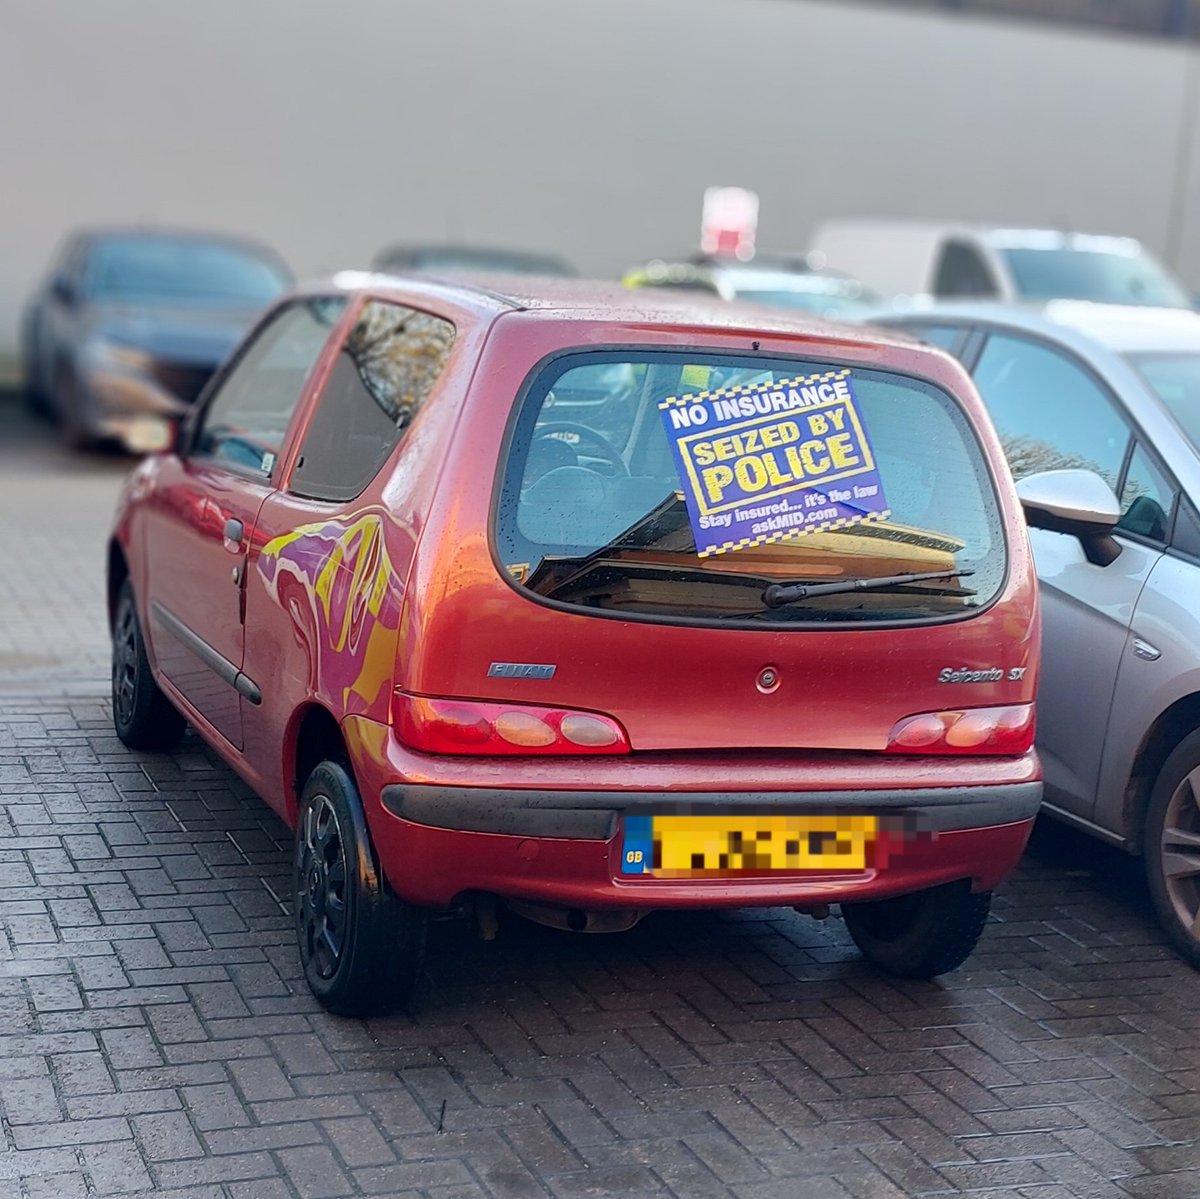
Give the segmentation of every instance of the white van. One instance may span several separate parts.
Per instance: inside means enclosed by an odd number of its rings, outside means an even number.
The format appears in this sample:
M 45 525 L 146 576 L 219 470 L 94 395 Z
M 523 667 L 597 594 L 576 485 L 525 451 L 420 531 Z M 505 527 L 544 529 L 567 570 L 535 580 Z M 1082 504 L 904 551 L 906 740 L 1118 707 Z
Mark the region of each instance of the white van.
M 885 295 L 988 298 L 1035 302 L 1053 299 L 1073 299 L 1147 306 L 1191 308 L 1194 303 L 1186 288 L 1134 239 L 1025 228 L 1006 228 L 950 222 L 841 219 L 819 224 L 811 241 L 811 251 L 824 256 L 821 265 L 852 275 Z

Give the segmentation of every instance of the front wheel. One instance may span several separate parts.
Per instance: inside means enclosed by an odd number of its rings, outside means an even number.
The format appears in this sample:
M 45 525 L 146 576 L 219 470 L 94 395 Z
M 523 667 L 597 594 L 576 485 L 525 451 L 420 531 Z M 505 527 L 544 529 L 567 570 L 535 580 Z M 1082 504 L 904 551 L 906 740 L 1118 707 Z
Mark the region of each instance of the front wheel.
M 114 728 L 123 743 L 134 750 L 167 750 L 177 745 L 185 729 L 185 719 L 173 706 L 155 682 L 149 663 L 132 585 L 128 577 L 121 585 L 114 617 L 112 635 L 112 701 Z
M 842 904 L 842 913 L 851 936 L 867 960 L 893 976 L 929 979 L 955 969 L 971 955 L 982 933 L 990 907 L 991 893 L 972 893 L 967 882 L 949 884 L 885 900 Z
M 1160 922 L 1175 949 L 1194 966 L 1200 967 L 1200 733 L 1200 729 L 1184 739 L 1169 756 L 1156 781 L 1147 811 L 1144 833 L 1145 866 L 1149 890 Z
M 52 412 L 50 403 L 42 387 L 37 383 L 35 374 L 31 369 L 27 374 L 23 384 L 22 391 L 26 409 L 31 415 L 41 420 L 45 420 L 51 416 Z
M 300 958 L 308 985 L 319 1002 L 336 1015 L 361 1016 L 385 1012 L 406 1000 L 415 984 L 423 962 L 427 922 L 427 912 L 394 896 L 388 889 L 376 862 L 357 790 L 349 772 L 339 763 L 325 760 L 312 771 L 302 793 L 298 812 L 294 872 L 295 919 Z
M 83 399 L 78 383 L 65 367 L 58 371 L 55 381 L 55 408 L 61 436 L 69 449 L 78 452 L 94 449 L 97 439 L 88 426 L 83 409 Z

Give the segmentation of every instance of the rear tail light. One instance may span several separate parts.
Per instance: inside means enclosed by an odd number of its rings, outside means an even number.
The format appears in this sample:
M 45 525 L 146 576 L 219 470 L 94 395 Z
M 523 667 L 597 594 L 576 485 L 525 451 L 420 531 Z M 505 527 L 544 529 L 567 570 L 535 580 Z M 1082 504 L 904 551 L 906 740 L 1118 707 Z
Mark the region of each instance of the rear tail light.
M 392 701 L 392 723 L 398 737 L 408 746 L 422 752 L 444 754 L 503 755 L 627 754 L 631 749 L 623 728 L 612 718 L 594 713 L 527 705 L 420 697 L 396 690 Z
M 891 731 L 886 748 L 888 752 L 919 754 L 971 754 L 1018 755 L 1026 753 L 1033 746 L 1035 730 L 1034 705 L 1019 705 L 946 711 L 910 716 L 898 722 Z

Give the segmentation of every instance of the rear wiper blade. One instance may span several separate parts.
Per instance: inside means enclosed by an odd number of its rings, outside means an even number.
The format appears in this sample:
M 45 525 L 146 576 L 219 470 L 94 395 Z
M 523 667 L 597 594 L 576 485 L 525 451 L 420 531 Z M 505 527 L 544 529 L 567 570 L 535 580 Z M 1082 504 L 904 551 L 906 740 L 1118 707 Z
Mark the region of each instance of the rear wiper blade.
M 945 570 L 929 572 L 900 574 L 870 578 L 820 583 L 798 584 L 771 584 L 762 591 L 762 600 L 765 605 L 772 608 L 779 607 L 808 597 L 880 589 L 911 583 L 930 580 L 962 578 L 974 574 L 972 570 Z

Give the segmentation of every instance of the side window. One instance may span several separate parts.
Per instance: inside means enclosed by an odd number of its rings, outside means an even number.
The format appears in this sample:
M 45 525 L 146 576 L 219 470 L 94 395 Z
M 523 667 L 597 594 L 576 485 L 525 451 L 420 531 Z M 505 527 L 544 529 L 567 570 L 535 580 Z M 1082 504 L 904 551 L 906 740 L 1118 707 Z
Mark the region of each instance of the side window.
M 945 245 L 935 278 L 934 293 L 939 296 L 991 297 L 998 295 L 998 288 L 986 263 L 976 250 L 965 242 L 951 241 Z
M 1117 528 L 1160 542 L 1166 542 L 1170 527 L 1170 519 L 1175 500 L 1175 490 L 1168 479 L 1149 457 L 1139 443 L 1135 448 L 1127 471 L 1121 495 L 1121 516 Z
M 1173 547 L 1182 553 L 1200 561 L 1200 518 L 1191 502 L 1185 499 L 1180 504 L 1173 534 Z
M 304 438 L 291 481 L 291 489 L 300 495 L 329 500 L 346 500 L 358 495 L 379 470 L 441 376 L 455 338 L 455 327 L 443 319 L 392 303 L 371 300 L 364 308 L 339 353 Z
M 346 303 L 342 297 L 304 299 L 288 306 L 261 330 L 223 381 L 204 413 L 192 445 L 192 455 L 211 458 L 228 466 L 269 477 L 307 379 Z
M 989 337 L 975 370 L 975 381 L 999 434 L 1013 474 L 1017 479 L 1044 470 L 1079 468 L 1097 471 L 1116 491 L 1131 432 L 1106 391 L 1084 368 L 1055 350 L 1023 338 L 995 335 Z
M 951 353 L 956 353 L 965 337 L 967 330 L 960 326 L 907 324 L 900 327 L 919 338 L 923 342 Z

